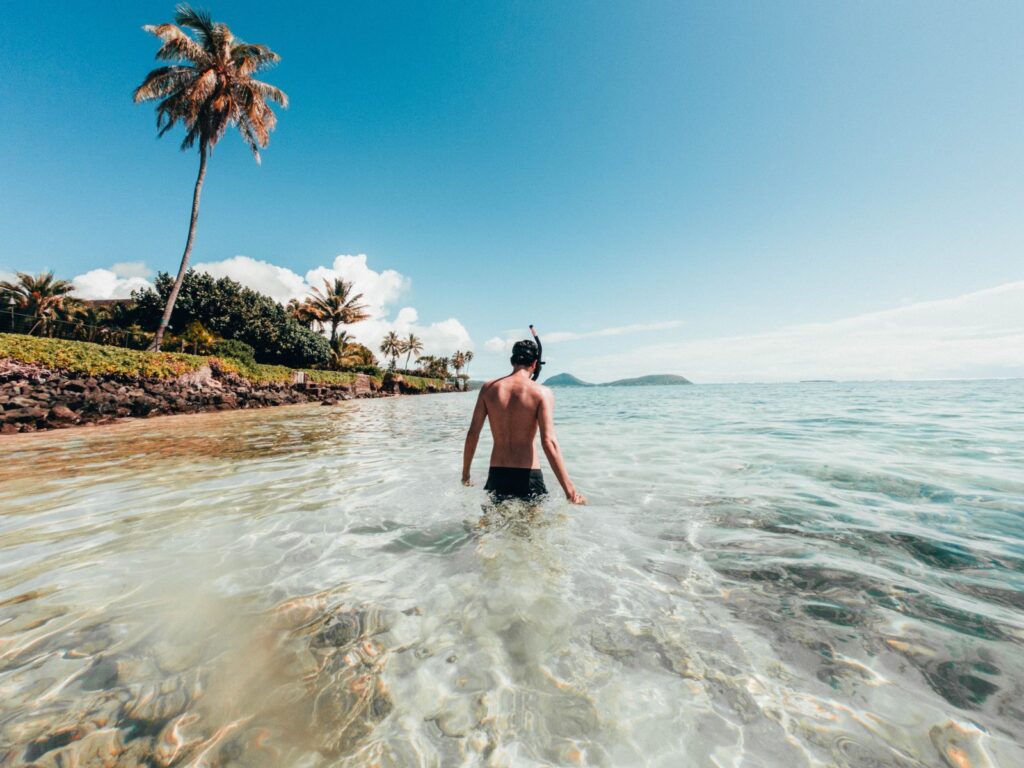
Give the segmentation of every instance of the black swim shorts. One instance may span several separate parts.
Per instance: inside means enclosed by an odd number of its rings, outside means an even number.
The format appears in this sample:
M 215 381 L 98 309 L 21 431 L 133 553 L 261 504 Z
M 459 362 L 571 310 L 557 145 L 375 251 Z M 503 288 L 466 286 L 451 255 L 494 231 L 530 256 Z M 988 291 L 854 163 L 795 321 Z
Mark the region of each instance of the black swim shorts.
M 532 499 L 547 493 L 543 475 L 540 469 L 536 469 L 501 467 L 490 467 L 485 490 L 489 491 L 496 502 L 511 498 Z

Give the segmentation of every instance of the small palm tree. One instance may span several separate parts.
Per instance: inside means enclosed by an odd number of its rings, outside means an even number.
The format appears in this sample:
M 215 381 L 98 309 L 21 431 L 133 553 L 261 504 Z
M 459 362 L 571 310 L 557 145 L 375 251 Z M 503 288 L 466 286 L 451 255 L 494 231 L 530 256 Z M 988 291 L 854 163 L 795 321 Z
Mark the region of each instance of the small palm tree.
M 464 361 L 464 366 L 467 370 L 466 377 L 467 390 L 468 388 L 468 364 L 473 360 L 474 354 L 471 350 L 468 350 L 463 353 Z
M 381 353 L 392 358 L 391 367 L 393 370 L 396 366 L 398 355 L 403 352 L 403 341 L 400 339 L 395 331 L 390 331 L 384 338 L 381 343 L 380 348 Z
M 110 338 L 112 330 L 109 310 L 104 307 L 87 306 L 83 304 L 72 311 L 71 320 L 74 325 L 75 336 L 82 340 L 95 343 L 103 343 Z
M 311 305 L 305 302 L 301 302 L 294 298 L 288 301 L 286 308 L 287 313 L 303 326 L 307 328 L 312 328 L 314 324 L 318 323 L 320 319 L 316 314 Z
M 164 311 L 150 348 L 159 350 L 187 269 L 194 241 L 201 192 L 209 154 L 230 126 L 236 126 L 258 162 L 260 149 L 266 147 L 277 119 L 267 101 L 287 107 L 287 96 L 278 88 L 253 78 L 256 73 L 278 62 L 280 57 L 266 46 L 245 43 L 235 38 L 226 24 L 212 21 L 210 15 L 180 4 L 176 9 L 175 24 L 146 25 L 142 28 L 163 42 L 156 55 L 158 60 L 180 62 L 152 70 L 134 93 L 134 102 L 158 100 L 157 111 L 158 136 L 163 136 L 181 120 L 187 132 L 180 147 L 185 150 L 199 144 L 200 162 L 194 189 L 189 230 L 178 273 L 167 300 Z
M 408 337 L 403 341 L 402 346 L 403 350 L 406 354 L 406 364 L 405 368 L 408 369 L 409 365 L 409 361 L 412 354 L 418 354 L 423 351 L 423 342 L 411 332 Z
M 461 375 L 461 370 L 465 365 L 465 357 L 464 353 L 460 351 L 456 351 L 450 359 L 450 364 L 455 370 L 457 376 Z
M 333 283 L 325 278 L 323 289 L 314 288 L 304 305 L 309 317 L 321 324 L 330 324 L 330 340 L 333 345 L 337 336 L 338 327 L 366 320 L 370 316 L 366 311 L 366 305 L 358 303 L 363 298 L 363 293 L 353 295 L 353 283 L 336 277 Z
M 331 362 L 333 368 L 340 370 L 356 365 L 362 364 L 362 356 L 360 352 L 361 345 L 356 342 L 353 336 L 342 330 L 331 344 L 332 356 Z
M 70 295 L 74 288 L 72 282 L 55 278 L 54 273 L 50 271 L 36 276 L 26 273 L 17 272 L 17 280 L 13 282 L 4 281 L 0 283 L 0 301 L 6 305 L 10 305 L 13 298 L 13 314 L 21 315 L 31 325 L 27 333 L 32 336 L 37 330 L 44 335 L 48 333 L 54 320 L 59 320 L 78 303 Z

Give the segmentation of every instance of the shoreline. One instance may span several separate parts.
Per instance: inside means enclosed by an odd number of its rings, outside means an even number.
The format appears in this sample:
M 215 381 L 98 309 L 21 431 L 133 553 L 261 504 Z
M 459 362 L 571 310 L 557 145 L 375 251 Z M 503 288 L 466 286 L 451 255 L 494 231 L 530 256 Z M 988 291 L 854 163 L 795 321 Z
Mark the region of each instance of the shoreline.
M 351 383 L 310 382 L 255 382 L 215 365 L 203 365 L 191 372 L 171 378 L 114 373 L 93 375 L 0 357 L 0 436 L 41 432 L 77 427 L 99 426 L 164 416 L 244 410 L 317 403 L 328 405 L 350 400 L 456 391 L 449 385 L 421 387 L 410 386 L 401 375 L 388 375 L 379 380 L 362 373 L 354 374 Z

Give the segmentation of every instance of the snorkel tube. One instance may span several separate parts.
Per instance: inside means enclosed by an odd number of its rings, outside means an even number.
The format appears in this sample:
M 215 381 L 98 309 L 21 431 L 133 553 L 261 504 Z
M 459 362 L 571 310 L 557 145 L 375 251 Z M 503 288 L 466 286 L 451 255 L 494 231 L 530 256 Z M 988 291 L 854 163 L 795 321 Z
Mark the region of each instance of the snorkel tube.
M 531 376 L 532 381 L 537 381 L 539 377 L 541 368 L 544 364 L 542 357 L 542 346 L 540 338 L 533 325 L 530 323 L 529 328 L 537 346 L 537 364 L 535 369 Z

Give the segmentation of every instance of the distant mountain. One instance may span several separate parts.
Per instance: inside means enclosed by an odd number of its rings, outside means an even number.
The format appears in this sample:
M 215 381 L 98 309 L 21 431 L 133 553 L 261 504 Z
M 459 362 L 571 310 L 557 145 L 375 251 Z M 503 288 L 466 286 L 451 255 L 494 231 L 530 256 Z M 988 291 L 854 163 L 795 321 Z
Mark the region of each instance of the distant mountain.
M 693 383 L 684 377 L 670 374 L 663 374 L 659 375 L 647 375 L 642 377 L 622 379 L 602 384 L 599 386 L 641 386 L 664 385 L 690 385 Z
M 568 373 L 561 373 L 547 378 L 544 382 L 545 386 L 556 387 L 589 387 L 594 385 L 584 381 Z
M 561 373 L 548 378 L 544 381 L 545 385 L 554 387 L 633 386 L 671 385 L 692 385 L 691 381 L 681 376 L 669 374 L 657 375 L 650 375 L 634 378 L 628 378 L 600 384 L 593 384 L 582 380 L 568 373 Z

